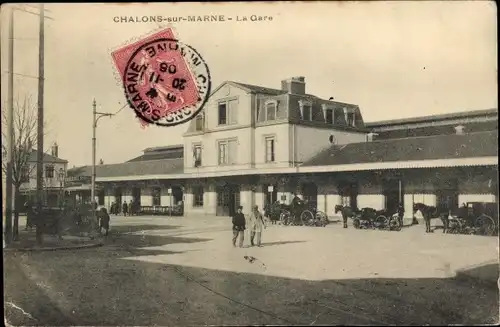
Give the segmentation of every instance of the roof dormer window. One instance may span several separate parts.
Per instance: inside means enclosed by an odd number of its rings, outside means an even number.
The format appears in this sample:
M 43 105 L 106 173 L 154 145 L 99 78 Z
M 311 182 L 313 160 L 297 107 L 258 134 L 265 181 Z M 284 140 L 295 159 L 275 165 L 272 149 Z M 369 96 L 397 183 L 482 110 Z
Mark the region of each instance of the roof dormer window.
M 312 103 L 311 101 L 303 100 L 299 100 L 299 106 L 301 114 L 301 119 L 304 120 L 308 121 L 312 121 Z
M 272 121 L 276 120 L 277 114 L 278 101 L 276 100 L 269 100 L 264 103 L 265 112 L 265 120 L 268 121 Z
M 326 123 L 329 124 L 334 124 L 335 122 L 335 114 L 334 107 L 330 105 L 324 104 L 323 103 L 322 107 L 324 118 Z
M 356 126 L 356 114 L 354 109 L 352 108 L 350 108 L 344 107 L 344 112 L 346 124 L 347 126 L 354 127 Z

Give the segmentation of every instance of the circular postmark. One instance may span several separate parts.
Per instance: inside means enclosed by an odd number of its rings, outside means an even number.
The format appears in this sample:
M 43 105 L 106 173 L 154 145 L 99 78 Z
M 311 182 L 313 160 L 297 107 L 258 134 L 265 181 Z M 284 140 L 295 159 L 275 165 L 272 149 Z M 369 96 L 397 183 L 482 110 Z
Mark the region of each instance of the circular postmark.
M 175 39 L 162 37 L 145 43 L 138 47 L 130 56 L 125 67 L 122 78 L 126 98 L 130 106 L 141 120 L 147 123 L 163 126 L 173 126 L 184 123 L 192 119 L 200 112 L 207 101 L 211 91 L 211 81 L 209 68 L 200 54 L 194 48 Z

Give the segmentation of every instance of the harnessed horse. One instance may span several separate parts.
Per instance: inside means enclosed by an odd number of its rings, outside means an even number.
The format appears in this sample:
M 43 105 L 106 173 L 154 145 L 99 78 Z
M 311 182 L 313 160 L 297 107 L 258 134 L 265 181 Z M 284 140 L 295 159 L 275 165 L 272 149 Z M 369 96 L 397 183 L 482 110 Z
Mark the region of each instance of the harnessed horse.
M 431 229 L 430 225 L 431 219 L 435 219 L 440 218 L 443 223 L 443 234 L 448 232 L 449 221 L 448 217 L 449 213 L 449 210 L 432 206 L 428 206 L 422 203 L 415 203 L 413 206 L 413 211 L 415 214 L 418 210 L 421 212 L 426 224 L 426 233 L 430 233 Z
M 356 213 L 356 211 L 352 208 L 348 206 L 336 205 L 335 208 L 335 213 L 341 212 L 343 220 L 343 228 L 347 228 L 347 219 L 350 218 L 354 218 Z

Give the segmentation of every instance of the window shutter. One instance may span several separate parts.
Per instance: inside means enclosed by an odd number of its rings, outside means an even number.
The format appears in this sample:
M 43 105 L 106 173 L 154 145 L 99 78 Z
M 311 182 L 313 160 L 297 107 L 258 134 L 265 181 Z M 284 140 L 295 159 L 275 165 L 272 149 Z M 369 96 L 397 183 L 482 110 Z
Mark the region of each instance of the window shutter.
M 238 116 L 237 118 L 238 113 L 237 100 L 232 100 L 230 101 L 229 102 L 229 110 L 228 108 L 229 116 L 229 123 L 232 124 L 236 124 L 238 120 Z
M 237 140 L 231 140 L 227 143 L 229 143 L 229 158 L 228 163 L 233 164 L 237 162 Z

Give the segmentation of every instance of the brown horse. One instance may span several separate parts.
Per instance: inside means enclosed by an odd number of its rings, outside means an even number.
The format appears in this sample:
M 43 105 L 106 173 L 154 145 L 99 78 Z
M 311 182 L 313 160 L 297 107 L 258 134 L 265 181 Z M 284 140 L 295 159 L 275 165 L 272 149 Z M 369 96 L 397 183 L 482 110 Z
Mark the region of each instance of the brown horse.
M 443 223 L 443 234 L 448 232 L 449 221 L 448 216 L 450 211 L 444 209 L 426 205 L 421 203 L 415 203 L 413 206 L 413 211 L 415 214 L 418 210 L 421 212 L 426 224 L 426 233 L 432 232 L 430 225 L 431 219 L 440 218 Z
M 356 211 L 352 208 L 348 206 L 336 205 L 335 208 L 335 214 L 339 212 L 340 211 L 342 215 L 343 221 L 343 228 L 347 228 L 347 219 L 350 218 L 354 218 L 356 215 Z

